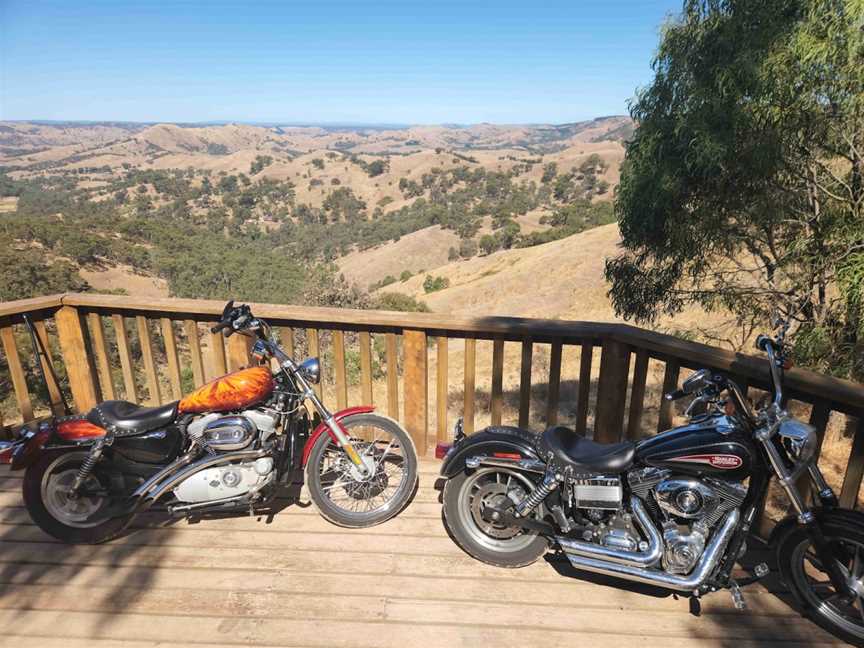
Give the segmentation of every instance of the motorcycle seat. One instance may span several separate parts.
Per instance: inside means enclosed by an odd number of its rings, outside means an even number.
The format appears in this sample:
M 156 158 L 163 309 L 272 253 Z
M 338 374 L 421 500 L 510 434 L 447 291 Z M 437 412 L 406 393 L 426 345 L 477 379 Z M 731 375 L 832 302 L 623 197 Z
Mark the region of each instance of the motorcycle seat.
M 119 400 L 109 400 L 96 405 L 87 415 L 87 421 L 113 432 L 118 436 L 127 436 L 149 432 L 173 423 L 177 416 L 178 401 L 156 407 L 143 407 L 127 401 Z
M 602 444 L 586 439 L 565 426 L 558 425 L 549 428 L 542 433 L 542 446 L 564 465 L 570 465 L 578 472 L 584 473 L 611 472 L 622 472 L 628 470 L 632 465 L 635 452 L 635 443 L 629 442 L 610 444 Z

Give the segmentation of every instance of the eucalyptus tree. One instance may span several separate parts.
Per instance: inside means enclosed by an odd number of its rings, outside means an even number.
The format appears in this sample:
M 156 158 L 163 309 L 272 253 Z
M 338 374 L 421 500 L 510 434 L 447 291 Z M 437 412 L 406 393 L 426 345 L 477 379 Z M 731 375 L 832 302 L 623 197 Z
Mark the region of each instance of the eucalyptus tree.
M 764 325 L 774 307 L 794 319 L 795 349 L 801 361 L 841 375 L 864 376 L 864 52 L 864 0 L 686 0 L 681 16 L 666 24 L 654 63 L 655 78 L 631 103 L 631 114 L 638 126 L 628 146 L 615 205 L 625 250 L 605 265 L 612 301 L 618 313 L 646 323 L 695 303 L 710 310 L 725 309 L 733 314 L 745 335 L 751 328 Z

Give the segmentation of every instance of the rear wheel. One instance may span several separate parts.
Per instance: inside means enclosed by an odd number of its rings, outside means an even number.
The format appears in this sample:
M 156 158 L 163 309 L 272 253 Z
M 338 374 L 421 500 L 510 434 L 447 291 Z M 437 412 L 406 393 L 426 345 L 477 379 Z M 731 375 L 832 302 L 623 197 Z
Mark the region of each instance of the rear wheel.
M 447 481 L 443 496 L 445 521 L 453 536 L 462 549 L 477 559 L 496 566 L 514 568 L 529 565 L 544 555 L 548 547 L 548 541 L 536 532 L 518 527 L 510 527 L 492 520 L 490 512 L 510 507 L 524 498 L 535 486 L 525 475 L 508 469 L 495 467 L 464 471 Z M 541 510 L 535 510 L 535 517 L 539 519 Z
M 366 413 L 346 417 L 340 421 L 358 454 L 376 468 L 370 477 L 364 478 L 359 475 L 345 453 L 328 434 L 323 434 L 316 441 L 306 466 L 306 483 L 312 499 L 322 516 L 334 524 L 345 527 L 367 527 L 382 523 L 396 515 L 406 506 L 417 485 L 417 457 L 413 442 L 407 432 L 395 421 L 385 416 Z
M 119 535 L 125 527 L 129 516 L 111 517 L 104 512 L 108 504 L 108 498 L 99 494 L 107 491 L 108 484 L 100 478 L 98 469 L 93 471 L 81 488 L 81 493 L 76 497 L 70 497 L 69 492 L 81 465 L 87 456 L 87 452 L 73 451 L 60 453 L 46 453 L 27 469 L 23 481 L 23 498 L 28 512 L 35 523 L 45 532 L 61 541 L 72 544 L 94 544 L 107 541 Z

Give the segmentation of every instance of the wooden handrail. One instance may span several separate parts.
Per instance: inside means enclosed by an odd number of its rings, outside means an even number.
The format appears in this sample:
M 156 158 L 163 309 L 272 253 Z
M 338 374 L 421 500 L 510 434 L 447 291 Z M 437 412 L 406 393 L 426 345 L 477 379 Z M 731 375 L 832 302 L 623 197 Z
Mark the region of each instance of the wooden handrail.
M 0 302 L 0 318 L 7 318 L 21 315 L 32 312 L 43 311 L 52 311 L 58 309 L 62 304 L 62 300 L 66 295 L 59 294 L 49 296 L 18 300 L 7 302 Z

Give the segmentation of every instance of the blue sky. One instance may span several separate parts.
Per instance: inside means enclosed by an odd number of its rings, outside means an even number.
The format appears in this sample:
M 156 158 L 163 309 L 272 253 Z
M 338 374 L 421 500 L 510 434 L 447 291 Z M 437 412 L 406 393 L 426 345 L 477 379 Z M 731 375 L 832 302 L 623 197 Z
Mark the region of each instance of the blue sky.
M 0 0 L 0 119 L 40 119 L 166 121 L 240 120 L 245 121 L 368 123 L 499 123 L 564 122 L 626 112 L 628 99 L 651 78 L 650 64 L 664 19 L 680 10 L 681 2 L 644 0 L 496 2 L 390 1 L 176 2 Z

